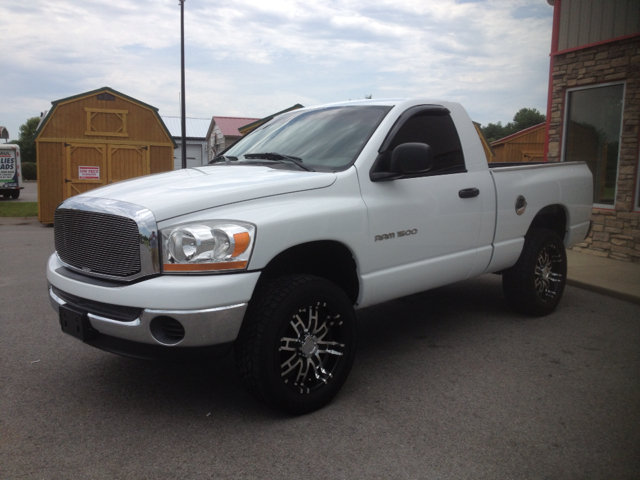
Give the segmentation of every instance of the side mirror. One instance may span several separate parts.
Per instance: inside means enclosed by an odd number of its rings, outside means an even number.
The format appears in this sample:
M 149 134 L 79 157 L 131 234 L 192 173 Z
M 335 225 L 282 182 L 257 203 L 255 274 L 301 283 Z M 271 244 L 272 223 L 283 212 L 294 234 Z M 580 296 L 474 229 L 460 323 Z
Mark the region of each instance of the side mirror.
M 430 146 L 424 143 L 405 143 L 396 147 L 392 153 L 390 165 L 390 171 L 401 175 L 406 174 L 415 174 L 425 172 L 429 170 L 433 167 L 433 152 Z

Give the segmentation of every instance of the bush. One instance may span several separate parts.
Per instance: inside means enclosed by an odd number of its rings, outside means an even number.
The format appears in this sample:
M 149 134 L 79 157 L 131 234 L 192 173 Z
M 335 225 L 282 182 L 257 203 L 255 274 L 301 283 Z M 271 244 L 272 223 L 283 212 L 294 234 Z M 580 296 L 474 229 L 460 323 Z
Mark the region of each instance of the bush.
M 37 180 L 37 164 L 33 162 L 26 162 L 22 164 L 22 170 L 23 180 Z

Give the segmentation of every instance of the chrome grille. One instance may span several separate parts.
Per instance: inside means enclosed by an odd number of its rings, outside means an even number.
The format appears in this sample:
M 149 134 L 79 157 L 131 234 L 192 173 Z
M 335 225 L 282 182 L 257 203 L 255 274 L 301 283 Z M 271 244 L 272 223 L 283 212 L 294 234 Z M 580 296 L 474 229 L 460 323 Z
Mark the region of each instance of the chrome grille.
M 88 273 L 126 278 L 136 274 L 141 271 L 140 249 L 140 235 L 137 223 L 133 219 L 112 214 L 81 210 L 58 208 L 55 213 L 54 222 L 55 248 L 60 259 L 70 266 Z

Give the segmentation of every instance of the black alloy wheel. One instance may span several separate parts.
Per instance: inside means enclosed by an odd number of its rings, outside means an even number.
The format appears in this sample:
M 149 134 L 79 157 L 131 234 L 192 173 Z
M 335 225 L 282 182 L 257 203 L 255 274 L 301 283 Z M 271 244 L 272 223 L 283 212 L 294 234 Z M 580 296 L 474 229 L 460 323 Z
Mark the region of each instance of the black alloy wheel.
M 556 308 L 562 297 L 566 283 L 567 269 L 567 259 L 564 244 L 556 233 L 547 229 L 534 229 L 525 236 L 525 243 L 520 257 L 515 265 L 503 273 L 503 290 L 510 306 L 517 311 L 532 316 L 542 316 L 550 313 Z
M 290 414 L 303 414 L 319 409 L 328 403 L 338 392 L 348 377 L 355 355 L 355 317 L 351 303 L 344 292 L 334 284 L 324 279 L 308 275 L 292 275 L 276 279 L 262 288 L 250 305 L 236 345 L 236 361 L 241 378 L 247 390 L 260 400 L 275 408 Z

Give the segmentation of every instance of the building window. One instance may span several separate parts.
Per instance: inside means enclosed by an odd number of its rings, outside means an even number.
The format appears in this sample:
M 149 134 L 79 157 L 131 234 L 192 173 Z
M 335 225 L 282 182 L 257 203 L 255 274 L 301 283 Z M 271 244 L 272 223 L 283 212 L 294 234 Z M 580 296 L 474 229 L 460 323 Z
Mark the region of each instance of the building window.
M 567 110 L 565 124 L 565 138 L 564 161 L 586 161 L 593 175 L 593 202 L 596 206 L 611 207 L 615 205 L 622 118 L 624 91 L 624 83 L 590 88 L 570 90 L 567 95 Z

